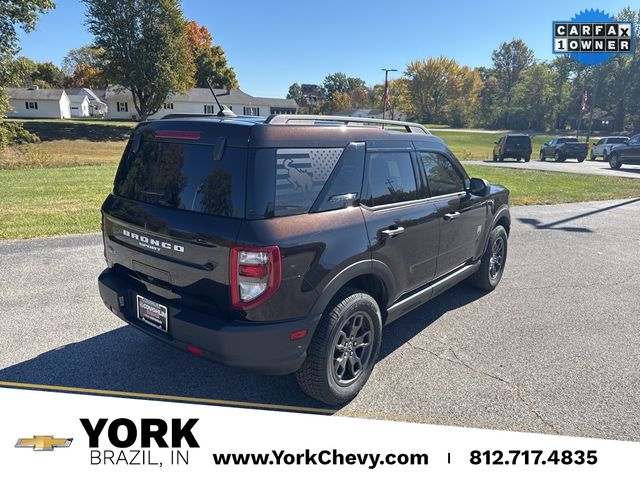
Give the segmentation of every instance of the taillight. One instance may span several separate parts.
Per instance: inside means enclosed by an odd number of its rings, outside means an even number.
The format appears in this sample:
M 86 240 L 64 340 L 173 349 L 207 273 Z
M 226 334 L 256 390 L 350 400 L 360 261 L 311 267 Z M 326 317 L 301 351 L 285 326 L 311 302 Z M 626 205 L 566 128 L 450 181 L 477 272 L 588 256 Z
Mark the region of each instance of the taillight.
M 231 249 L 230 268 L 230 282 L 232 306 L 237 309 L 247 309 L 255 307 L 269 298 L 279 288 L 281 281 L 281 257 L 278 245 L 268 247 L 235 247 Z

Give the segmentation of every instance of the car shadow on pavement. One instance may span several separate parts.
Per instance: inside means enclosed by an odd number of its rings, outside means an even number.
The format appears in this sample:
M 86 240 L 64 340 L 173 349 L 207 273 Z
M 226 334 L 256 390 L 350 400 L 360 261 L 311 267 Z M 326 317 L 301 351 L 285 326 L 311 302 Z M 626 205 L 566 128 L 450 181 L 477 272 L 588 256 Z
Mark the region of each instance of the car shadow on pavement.
M 549 223 L 544 223 L 540 220 L 533 218 L 518 218 L 519 222 L 532 226 L 537 229 L 550 230 L 560 230 L 568 232 L 587 233 L 593 233 L 593 230 L 585 227 L 579 227 L 565 226 L 559 227 L 559 225 L 583 218 L 601 213 L 617 208 L 640 202 L 640 198 L 633 199 L 605 207 L 593 210 Z
M 306 407 L 327 409 L 327 406 L 308 397 L 298 388 L 294 375 L 278 376 L 267 376 L 220 365 L 188 354 L 151 338 L 130 326 L 123 326 L 112 331 L 49 351 L 33 358 L 0 370 L 0 381 L 137 393 L 156 394 L 236 402 L 245 402 L 292 407 Z M 457 286 L 431 302 L 411 312 L 384 330 L 380 359 L 385 358 L 435 321 L 448 311 L 474 301 L 483 293 L 464 286 Z

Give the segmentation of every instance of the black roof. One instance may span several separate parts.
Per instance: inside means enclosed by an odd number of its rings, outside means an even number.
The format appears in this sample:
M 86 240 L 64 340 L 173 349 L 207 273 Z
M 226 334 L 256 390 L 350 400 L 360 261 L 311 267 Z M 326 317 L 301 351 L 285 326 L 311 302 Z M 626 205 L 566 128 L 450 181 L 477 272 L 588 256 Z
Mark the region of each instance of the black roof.
M 214 144 L 220 142 L 220 137 L 224 138 L 227 146 L 263 148 L 296 148 L 313 147 L 317 148 L 342 147 L 351 142 L 374 141 L 385 140 L 385 146 L 403 148 L 412 144 L 439 149 L 446 148 L 440 138 L 430 134 L 414 133 L 378 126 L 347 126 L 326 122 L 319 122 L 315 124 L 275 124 L 265 123 L 266 119 L 261 117 L 222 117 L 201 115 L 197 116 L 161 119 L 144 122 L 138 126 L 138 130 L 147 131 L 162 130 L 197 131 L 201 133 L 200 142 Z

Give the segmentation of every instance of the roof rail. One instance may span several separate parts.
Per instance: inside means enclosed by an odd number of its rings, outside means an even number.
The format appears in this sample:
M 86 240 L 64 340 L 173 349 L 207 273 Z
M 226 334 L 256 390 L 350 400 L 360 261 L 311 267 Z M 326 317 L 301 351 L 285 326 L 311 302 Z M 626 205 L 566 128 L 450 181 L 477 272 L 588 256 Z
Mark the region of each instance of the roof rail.
M 407 133 L 417 133 L 429 135 L 431 134 L 429 130 L 421 124 L 401 121 L 371 118 L 343 116 L 318 115 L 296 114 L 273 114 L 266 119 L 264 123 L 275 125 L 284 125 L 295 122 L 302 121 L 317 121 L 331 123 L 342 123 L 347 126 L 351 124 L 369 124 L 383 127 L 387 125 L 404 127 Z M 302 125 L 308 125 L 308 123 L 302 123 Z

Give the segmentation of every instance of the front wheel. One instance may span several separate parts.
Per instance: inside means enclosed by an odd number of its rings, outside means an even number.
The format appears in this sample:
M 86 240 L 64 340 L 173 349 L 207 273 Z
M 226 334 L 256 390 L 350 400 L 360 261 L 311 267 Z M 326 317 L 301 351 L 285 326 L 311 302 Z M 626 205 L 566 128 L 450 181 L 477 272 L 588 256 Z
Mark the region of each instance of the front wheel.
M 490 234 L 488 243 L 485 251 L 481 259 L 481 263 L 479 268 L 469 279 L 469 283 L 473 286 L 480 289 L 488 291 L 494 290 L 501 280 L 506 262 L 507 256 L 507 247 L 508 237 L 505 229 L 500 224 L 494 228 Z
M 541 161 L 545 161 L 545 156 L 543 152 L 544 151 L 540 151 L 539 160 Z
M 355 398 L 368 379 L 373 369 L 379 352 L 381 341 L 382 319 L 378 304 L 369 294 L 355 290 L 347 290 L 339 297 L 328 308 L 318 326 L 307 352 L 306 360 L 296 374 L 298 384 L 306 394 L 322 402 L 332 405 L 345 403 Z
M 622 164 L 622 163 L 619 159 L 619 155 L 617 154 L 611 154 L 609 160 L 609 164 L 611 169 L 617 170 L 621 168 Z
M 585 161 L 585 157 L 578 157 L 577 161 L 580 163 L 584 162 Z
M 608 157 L 606 149 L 603 153 L 603 161 L 608 162 Z
M 595 161 L 596 159 L 595 154 L 594 156 L 593 150 L 590 155 L 590 161 Z
M 526 156 L 528 157 L 524 157 L 524 162 L 529 162 L 530 160 L 530 156 Z

